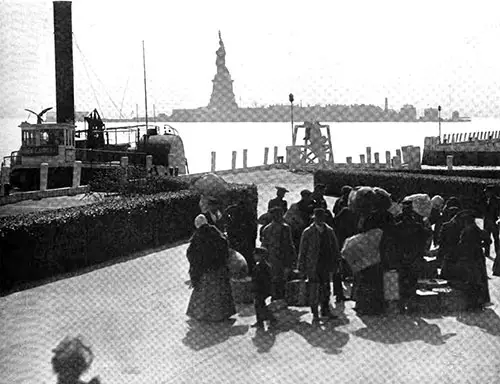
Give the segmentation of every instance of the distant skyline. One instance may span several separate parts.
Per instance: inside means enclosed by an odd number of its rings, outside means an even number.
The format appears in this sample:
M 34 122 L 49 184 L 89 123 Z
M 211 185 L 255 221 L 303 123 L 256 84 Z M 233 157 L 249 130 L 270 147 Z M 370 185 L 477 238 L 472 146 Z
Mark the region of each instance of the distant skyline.
M 73 5 L 75 92 L 75 110 L 97 109 L 107 118 L 119 118 L 119 109 L 127 117 L 134 115 L 137 103 L 140 116 L 144 115 L 144 99 L 142 57 L 142 40 L 145 40 L 148 87 L 148 113 L 170 113 L 175 108 L 193 108 L 206 106 L 209 102 L 215 70 L 215 52 L 218 47 L 217 32 L 221 30 L 227 53 L 226 63 L 233 80 L 237 103 L 242 107 L 288 103 L 288 93 L 294 93 L 296 104 L 373 104 L 383 107 L 385 97 L 389 97 L 389 107 L 398 110 L 405 104 L 413 104 L 419 111 L 442 104 L 445 117 L 457 108 L 463 116 L 500 116 L 500 56 L 497 51 L 500 38 L 500 4 L 496 1 L 369 1 L 256 1 L 241 3 L 220 0 L 171 2 L 144 1 L 76 0 Z M 0 117 L 25 115 L 24 108 L 38 109 L 55 105 L 53 18 L 52 1 L 0 1 Z

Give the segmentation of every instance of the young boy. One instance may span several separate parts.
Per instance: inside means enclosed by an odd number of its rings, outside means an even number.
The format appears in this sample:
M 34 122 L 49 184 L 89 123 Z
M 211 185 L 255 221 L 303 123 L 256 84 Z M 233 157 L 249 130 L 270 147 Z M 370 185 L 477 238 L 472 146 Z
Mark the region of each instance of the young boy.
M 252 327 L 263 328 L 264 326 L 264 321 L 269 320 L 273 326 L 278 322 L 268 308 L 265 301 L 272 294 L 272 285 L 271 266 L 268 260 L 268 249 L 259 247 L 254 250 L 254 256 L 255 264 L 253 270 L 253 281 L 254 303 L 257 322 Z

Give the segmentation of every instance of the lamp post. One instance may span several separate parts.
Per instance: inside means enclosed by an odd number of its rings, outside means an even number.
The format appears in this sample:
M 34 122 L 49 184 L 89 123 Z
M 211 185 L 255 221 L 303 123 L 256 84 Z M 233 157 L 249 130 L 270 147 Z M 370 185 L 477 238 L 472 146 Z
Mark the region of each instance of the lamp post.
M 438 116 L 439 132 L 439 143 L 441 143 L 441 106 L 438 106 Z
M 295 136 L 294 131 L 293 114 L 293 107 L 294 97 L 292 93 L 290 93 L 289 96 L 289 100 L 291 104 L 291 119 L 292 137 L 292 144 L 295 145 Z

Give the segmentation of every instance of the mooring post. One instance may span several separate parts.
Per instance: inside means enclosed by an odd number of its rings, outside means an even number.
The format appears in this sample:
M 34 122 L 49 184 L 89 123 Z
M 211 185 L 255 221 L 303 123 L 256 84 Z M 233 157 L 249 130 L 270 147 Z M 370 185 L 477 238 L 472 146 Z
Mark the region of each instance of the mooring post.
M 346 159 L 347 167 L 351 167 L 352 165 L 352 157 L 346 157 Z
M 47 190 L 48 182 L 48 167 L 49 167 L 48 163 L 41 163 L 40 168 L 40 191 L 45 191 Z
M 389 169 L 391 166 L 391 153 L 390 151 L 386 151 L 385 153 L 386 159 L 386 164 Z
M 81 178 L 82 161 L 75 161 L 74 164 L 73 168 L 73 172 L 72 187 L 75 188 L 80 186 Z
M 213 151 L 211 153 L 211 172 L 215 172 L 216 168 L 216 153 L 217 152 Z
M 447 169 L 451 171 L 452 169 L 453 171 L 453 155 L 447 155 L 446 159 Z
M 367 164 L 371 164 L 371 156 L 372 152 L 371 151 L 371 147 L 366 147 L 366 162 Z
M 277 157 L 278 159 L 278 148 L 276 145 L 274 148 L 274 164 L 276 164 L 278 160 Z
M 364 154 L 360 154 L 360 163 L 363 167 L 365 164 L 365 156 Z
M 401 157 L 399 156 L 394 156 L 393 159 L 393 164 L 395 169 L 397 169 L 401 168 Z
M 147 175 L 149 175 L 153 166 L 153 156 L 151 155 L 146 155 L 146 169 Z
M 232 170 L 235 170 L 236 168 L 237 155 L 237 151 L 232 151 Z
M 374 155 L 374 162 L 377 167 L 380 163 L 379 154 L 379 152 L 375 152 Z
M 268 164 L 269 148 L 267 147 L 265 147 L 264 154 L 264 165 L 267 165 Z
M 243 151 L 243 168 L 246 169 L 247 167 L 247 161 L 248 151 L 249 150 L 245 149 Z

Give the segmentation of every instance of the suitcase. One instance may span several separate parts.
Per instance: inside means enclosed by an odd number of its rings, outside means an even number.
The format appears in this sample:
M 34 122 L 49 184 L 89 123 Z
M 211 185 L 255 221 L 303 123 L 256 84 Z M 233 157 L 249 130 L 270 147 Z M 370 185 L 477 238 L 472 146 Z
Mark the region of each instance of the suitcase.
M 309 305 L 309 293 L 308 284 L 306 280 L 293 280 L 286 283 L 285 297 L 286 301 L 289 306 L 295 306 L 300 307 Z
M 439 293 L 441 312 L 444 313 L 453 313 L 466 311 L 468 304 L 466 295 L 464 291 L 447 287 L 442 288 L 434 288 L 433 291 Z
M 383 279 L 384 289 L 384 299 L 387 301 L 400 300 L 399 281 L 399 273 L 395 270 L 391 270 L 384 273 Z

